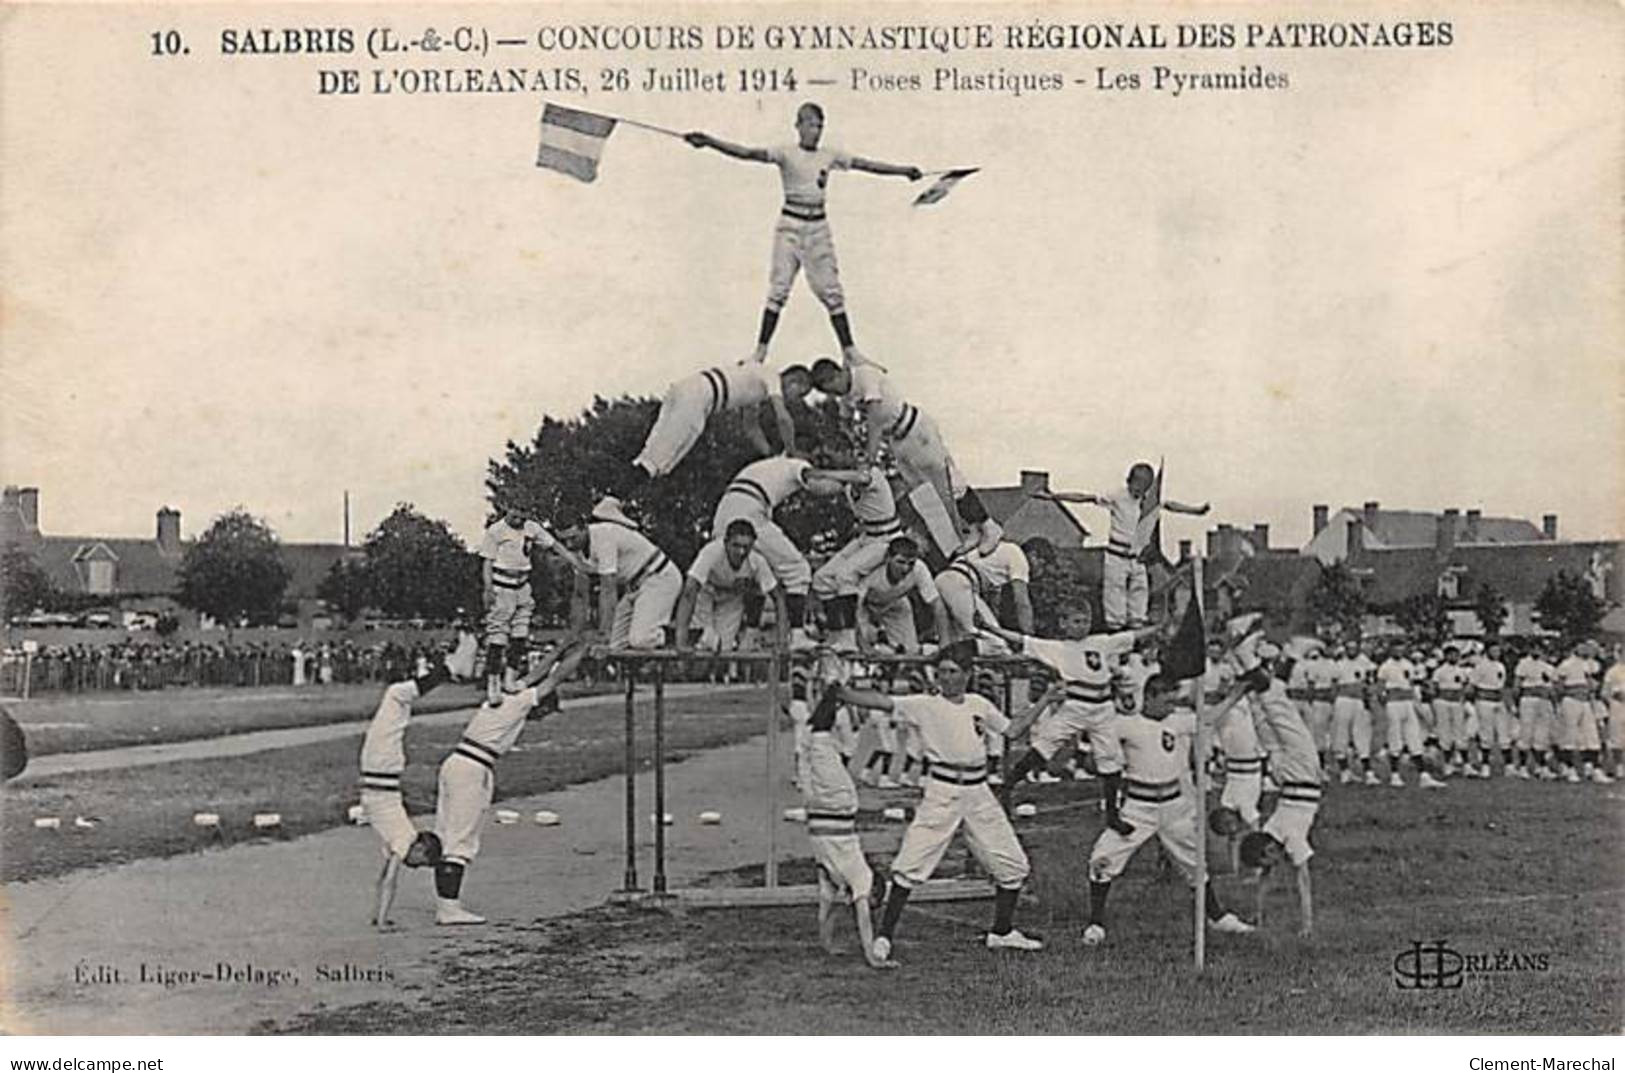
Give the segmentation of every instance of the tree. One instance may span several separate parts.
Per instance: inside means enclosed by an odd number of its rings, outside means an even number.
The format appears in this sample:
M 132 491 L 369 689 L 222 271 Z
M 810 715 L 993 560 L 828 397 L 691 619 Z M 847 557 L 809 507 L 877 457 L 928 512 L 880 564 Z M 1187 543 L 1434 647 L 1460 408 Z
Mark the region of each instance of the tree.
M 344 558 L 334 563 L 327 574 L 319 584 L 316 593 L 318 597 L 340 613 L 345 620 L 355 620 L 370 602 L 371 594 L 369 574 L 364 562 L 351 558 Z
M 179 571 L 179 602 L 226 625 L 274 623 L 291 573 L 282 558 L 277 537 L 267 525 L 239 506 L 216 519 L 205 533 L 186 549 Z
M 1047 540 L 1031 540 L 1024 547 L 1030 563 L 1029 598 L 1033 609 L 1034 631 L 1039 636 L 1059 636 L 1059 612 L 1063 607 L 1092 604 L 1091 586 L 1087 583 L 1077 557 L 1056 551 Z
M 543 520 L 583 515 L 604 495 L 619 487 L 628 465 L 638 453 L 660 407 L 657 399 L 624 397 L 612 400 L 599 397 L 581 415 L 564 421 L 547 415 L 529 444 L 508 443 L 504 459 L 489 462 L 487 485 L 494 517 L 515 503 Z M 759 455 L 743 433 L 738 414 L 713 420 L 694 448 L 672 473 L 648 484 L 626 506 L 638 518 L 651 538 L 681 566 L 690 563 L 707 538 L 717 502 L 733 475 Z M 794 407 L 799 450 L 828 461 L 851 462 L 853 429 L 840 419 L 833 401 L 818 408 Z M 820 531 L 842 540 L 850 533 L 851 514 L 830 497 L 800 497 L 783 507 L 776 520 L 803 547 Z M 539 570 L 536 579 L 538 612 L 550 617 L 568 604 L 569 571 Z
M 1316 621 L 1317 631 L 1324 632 L 1334 630 L 1347 639 L 1359 639 L 1367 608 L 1367 602 L 1360 579 L 1354 575 L 1345 562 L 1322 566 L 1317 579 L 1307 598 L 1307 604 Z
M 16 616 L 25 615 L 35 610 L 48 607 L 52 604 L 55 590 L 49 578 L 26 547 L 12 544 L 0 551 L 0 624 Z
M 1479 585 L 1474 597 L 1474 612 L 1484 632 L 1486 639 L 1493 639 L 1498 636 L 1507 616 L 1504 595 L 1487 581 Z
M 1586 638 L 1593 634 L 1604 613 L 1604 608 L 1587 580 L 1565 571 L 1561 571 L 1548 579 L 1534 605 L 1535 615 L 1542 628 L 1559 634 L 1566 643 Z
M 1451 622 L 1444 600 L 1435 592 L 1417 594 L 1407 598 L 1394 609 L 1395 621 L 1413 641 L 1430 645 L 1440 643 L 1452 636 Z
M 419 513 L 411 504 L 402 503 L 364 540 L 364 601 L 391 617 L 447 622 L 478 611 L 482 603 L 479 562 L 447 524 Z

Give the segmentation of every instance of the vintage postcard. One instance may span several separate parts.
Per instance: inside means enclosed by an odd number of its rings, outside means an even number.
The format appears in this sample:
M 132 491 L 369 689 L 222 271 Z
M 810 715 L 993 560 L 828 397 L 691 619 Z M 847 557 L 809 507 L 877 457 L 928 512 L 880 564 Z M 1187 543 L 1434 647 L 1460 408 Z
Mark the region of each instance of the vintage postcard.
M 1625 755 L 1625 13 L 1612 2 L 650 3 L 0 5 L 0 698 L 6 714 L 0 914 L 0 1027 L 9 1035 L 1281 1035 L 1593 1037 L 1473 1051 L 1473 1069 L 1611 1069 L 1625 1017 L 1621 924 Z

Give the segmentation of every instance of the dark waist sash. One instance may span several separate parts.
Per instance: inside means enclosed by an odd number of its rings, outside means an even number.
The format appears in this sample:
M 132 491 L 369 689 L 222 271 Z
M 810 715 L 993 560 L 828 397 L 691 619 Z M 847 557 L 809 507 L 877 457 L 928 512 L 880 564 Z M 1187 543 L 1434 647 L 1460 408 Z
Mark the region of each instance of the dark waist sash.
M 1151 803 L 1165 803 L 1177 800 L 1182 794 L 1181 786 L 1178 780 L 1154 783 L 1130 779 L 1125 782 L 1125 798 Z

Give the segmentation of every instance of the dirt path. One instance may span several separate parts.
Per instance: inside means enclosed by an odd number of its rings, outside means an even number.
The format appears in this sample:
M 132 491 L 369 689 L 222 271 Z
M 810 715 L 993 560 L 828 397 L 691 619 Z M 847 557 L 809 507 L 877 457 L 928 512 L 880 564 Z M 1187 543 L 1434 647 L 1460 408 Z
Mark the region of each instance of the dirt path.
M 623 780 L 619 776 L 502 805 L 522 815 L 517 825 L 488 824 L 480 857 L 470 870 L 464 900 L 494 922 L 470 930 L 437 928 L 432 921 L 432 888 L 427 872 L 404 874 L 394 916 L 400 930 L 380 936 L 366 925 L 371 887 L 379 862 L 377 837 L 365 828 L 339 829 L 285 843 L 246 845 L 6 887 L 0 929 L 13 938 L 0 987 L 6 1031 L 104 1034 L 237 1033 L 314 1008 L 372 1001 L 409 1001 L 464 951 L 501 940 L 513 928 L 601 904 L 623 881 Z M 704 753 L 668 768 L 668 861 L 674 887 L 709 873 L 765 860 L 765 738 Z M 650 880 L 652 775 L 638 777 L 639 879 L 646 888 Z M 798 800 L 788 782 L 788 735 L 780 735 L 771 816 Z M 776 820 L 780 854 L 806 855 L 805 837 L 799 826 Z M 556 811 L 563 825 L 541 828 L 530 820 L 538 808 Z M 697 813 L 710 809 L 724 814 L 720 826 L 699 825 Z M 356 732 L 353 727 L 304 728 L 309 733 Z

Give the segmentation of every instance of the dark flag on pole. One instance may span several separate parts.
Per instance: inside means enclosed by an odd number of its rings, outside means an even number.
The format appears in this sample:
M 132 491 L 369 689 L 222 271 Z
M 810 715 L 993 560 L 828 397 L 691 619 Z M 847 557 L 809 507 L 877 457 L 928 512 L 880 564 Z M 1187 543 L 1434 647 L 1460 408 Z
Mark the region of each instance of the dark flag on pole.
M 1152 485 L 1142 501 L 1136 534 L 1136 541 L 1141 547 L 1140 560 L 1148 566 L 1171 566 L 1162 549 L 1161 529 L 1163 473 L 1163 462 L 1160 458 Z
M 1160 675 L 1164 680 L 1177 681 L 1200 677 L 1206 672 L 1206 649 L 1205 626 L 1198 593 L 1193 593 L 1187 604 L 1185 615 L 1169 644 L 1161 663 Z

